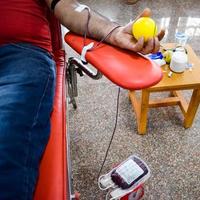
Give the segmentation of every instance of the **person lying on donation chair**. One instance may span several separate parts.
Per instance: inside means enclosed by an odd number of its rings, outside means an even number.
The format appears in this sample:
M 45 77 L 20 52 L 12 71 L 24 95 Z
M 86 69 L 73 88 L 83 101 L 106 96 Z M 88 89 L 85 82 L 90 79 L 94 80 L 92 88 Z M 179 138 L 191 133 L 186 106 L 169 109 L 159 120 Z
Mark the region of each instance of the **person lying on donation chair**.
M 83 35 L 88 14 L 87 10 L 79 11 L 80 4 L 74 0 L 7 0 L 5 1 L 0 1 L 0 25 L 1 29 L 0 34 L 0 200 L 28 200 L 32 199 L 38 175 L 38 168 L 49 137 L 50 129 L 50 117 L 52 109 L 55 85 L 55 63 L 52 56 L 52 51 L 50 31 L 47 15 L 49 9 L 53 12 L 57 19 L 66 27 L 71 31 Z M 131 33 L 132 22 L 124 26 L 119 26 L 108 19 L 91 10 L 91 16 L 89 26 L 89 36 L 99 40 L 106 35 L 114 28 L 118 26 L 107 39 L 106 42 L 116 46 L 136 52 L 146 54 L 159 51 L 159 42 L 165 34 L 163 30 L 155 37 L 146 42 L 141 38 L 137 42 L 133 37 Z M 139 16 L 149 16 L 152 12 L 146 8 Z

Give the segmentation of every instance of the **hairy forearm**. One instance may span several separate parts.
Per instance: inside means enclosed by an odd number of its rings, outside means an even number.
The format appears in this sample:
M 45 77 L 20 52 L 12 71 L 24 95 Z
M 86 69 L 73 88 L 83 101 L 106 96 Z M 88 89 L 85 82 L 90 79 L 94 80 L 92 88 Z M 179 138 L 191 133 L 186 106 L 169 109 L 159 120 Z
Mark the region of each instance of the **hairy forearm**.
M 59 19 L 61 23 L 71 31 L 79 34 L 83 34 L 86 30 L 86 26 L 88 18 L 88 10 L 86 9 L 80 12 L 76 11 L 76 8 L 81 5 L 76 1 L 74 0 L 61 0 L 56 6 L 54 12 L 55 16 Z M 90 13 L 91 17 L 88 25 L 88 29 L 90 34 L 89 36 L 97 39 L 100 39 L 107 35 L 113 28 L 117 26 L 117 24 L 112 22 L 108 19 L 97 13 L 91 10 Z M 46 0 L 49 6 L 52 0 Z M 108 41 L 112 38 L 108 38 L 107 42 L 110 42 Z

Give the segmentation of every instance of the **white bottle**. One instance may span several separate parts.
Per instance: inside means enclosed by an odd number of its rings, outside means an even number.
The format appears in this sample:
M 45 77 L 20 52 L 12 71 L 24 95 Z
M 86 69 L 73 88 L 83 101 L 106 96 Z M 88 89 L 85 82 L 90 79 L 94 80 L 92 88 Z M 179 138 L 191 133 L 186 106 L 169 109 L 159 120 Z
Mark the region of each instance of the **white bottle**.
M 186 53 L 184 48 L 177 48 L 175 52 L 173 54 L 171 60 L 170 67 L 171 71 L 175 72 L 176 73 L 181 73 L 185 71 L 188 61 L 188 57 L 187 53 Z

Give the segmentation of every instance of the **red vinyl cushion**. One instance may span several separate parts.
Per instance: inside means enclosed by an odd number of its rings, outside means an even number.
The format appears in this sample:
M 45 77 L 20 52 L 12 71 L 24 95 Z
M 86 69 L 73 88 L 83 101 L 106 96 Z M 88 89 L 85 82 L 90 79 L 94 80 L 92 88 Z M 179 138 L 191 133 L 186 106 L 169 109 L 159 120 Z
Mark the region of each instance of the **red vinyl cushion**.
M 54 101 L 53 112 L 51 118 L 51 131 L 50 138 L 41 162 L 40 169 L 39 178 L 36 189 L 35 193 L 34 200 L 66 200 L 69 193 L 68 188 L 67 160 L 66 162 L 67 157 L 66 153 L 67 149 L 66 140 L 66 106 L 65 79 L 65 52 L 61 50 L 54 52 L 57 69 L 56 89 Z
M 114 83 L 126 89 L 133 89 L 131 90 L 146 88 L 154 85 L 159 82 L 162 78 L 162 72 L 160 67 L 156 65 L 153 61 L 133 52 L 121 49 L 104 43 L 97 48 L 92 51 L 86 53 L 86 60 L 102 73 L 104 75 Z M 65 34 L 65 40 L 67 44 L 68 44 L 76 51 L 80 54 L 82 50 L 83 46 L 83 37 L 72 33 Z M 91 42 L 97 43 L 98 42 L 92 39 L 87 39 L 85 44 L 89 44 Z

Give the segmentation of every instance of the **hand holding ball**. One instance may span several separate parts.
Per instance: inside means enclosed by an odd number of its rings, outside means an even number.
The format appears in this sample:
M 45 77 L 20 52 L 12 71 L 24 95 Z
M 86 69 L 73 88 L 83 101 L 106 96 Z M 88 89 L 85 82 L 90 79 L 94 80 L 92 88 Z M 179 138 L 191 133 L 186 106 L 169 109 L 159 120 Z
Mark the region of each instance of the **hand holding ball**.
M 157 27 L 155 21 L 149 17 L 142 17 L 140 18 L 133 23 L 132 28 L 132 33 L 134 37 L 138 40 L 139 38 L 143 37 L 145 42 L 146 42 L 150 39 L 156 36 L 157 32 Z

